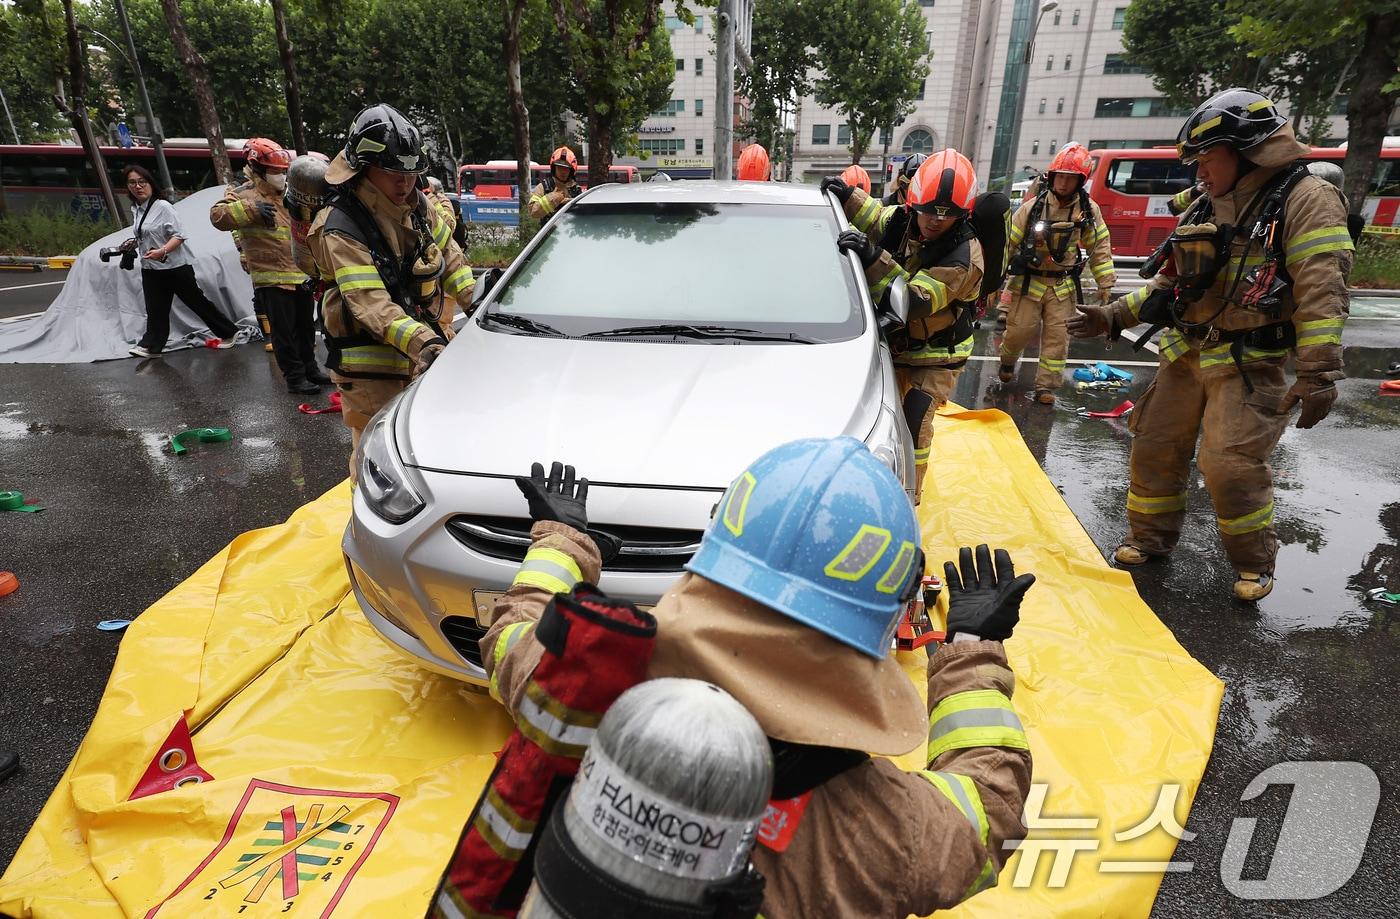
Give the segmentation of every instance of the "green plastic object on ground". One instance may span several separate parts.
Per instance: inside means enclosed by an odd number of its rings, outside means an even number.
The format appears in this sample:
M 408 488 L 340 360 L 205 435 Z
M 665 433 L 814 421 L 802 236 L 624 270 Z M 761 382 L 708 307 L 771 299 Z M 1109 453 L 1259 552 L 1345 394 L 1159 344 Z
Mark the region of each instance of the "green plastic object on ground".
M 43 507 L 25 504 L 22 493 L 15 491 L 0 491 L 0 511 L 14 511 L 30 513 L 35 513 L 43 511 Z
M 227 442 L 233 439 L 229 428 L 194 428 L 179 433 L 170 437 L 171 450 L 174 455 L 182 455 L 188 451 L 187 442 L 196 441 L 203 443 Z

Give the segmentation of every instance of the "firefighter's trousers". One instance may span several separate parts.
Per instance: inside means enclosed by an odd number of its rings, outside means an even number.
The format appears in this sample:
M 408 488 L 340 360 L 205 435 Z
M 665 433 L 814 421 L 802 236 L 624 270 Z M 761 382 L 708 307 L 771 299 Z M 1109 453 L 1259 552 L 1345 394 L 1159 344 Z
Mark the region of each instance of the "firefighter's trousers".
M 999 351 L 1002 365 L 1015 365 L 1029 341 L 1039 332 L 1040 336 L 1039 362 L 1035 382 L 1035 389 L 1055 391 L 1062 384 L 1068 349 L 1069 337 L 1065 322 L 1075 314 L 1073 299 L 1058 297 L 1052 287 L 1039 300 L 1023 294 L 1014 296 L 1007 312 L 1007 325 Z
M 922 493 L 925 476 L 928 467 L 933 436 L 933 425 L 937 407 L 947 401 L 963 368 L 962 364 L 952 369 L 934 365 L 928 366 L 896 365 L 896 375 L 902 396 L 912 389 L 919 389 L 933 398 L 915 434 L 916 504 Z
M 360 462 L 360 443 L 364 430 L 371 419 L 388 401 L 408 387 L 409 379 L 347 379 L 336 373 L 333 377 L 342 397 L 342 418 L 352 435 L 352 449 L 349 464 L 351 482 L 357 481 Z
M 1184 519 L 1192 453 L 1213 501 L 1221 540 L 1236 572 L 1272 573 L 1277 552 L 1271 468 L 1267 461 L 1288 423 L 1288 416 L 1276 411 L 1286 388 L 1282 357 L 1250 362 L 1245 365 L 1254 392 L 1247 391 L 1241 372 L 1231 363 L 1201 371 L 1199 350 L 1190 348 L 1173 363 L 1162 357 L 1156 377 L 1133 410 L 1129 427 L 1134 436 L 1131 449 L 1131 482 L 1127 503 L 1130 532 L 1124 542 L 1150 554 L 1166 555 L 1176 546 Z

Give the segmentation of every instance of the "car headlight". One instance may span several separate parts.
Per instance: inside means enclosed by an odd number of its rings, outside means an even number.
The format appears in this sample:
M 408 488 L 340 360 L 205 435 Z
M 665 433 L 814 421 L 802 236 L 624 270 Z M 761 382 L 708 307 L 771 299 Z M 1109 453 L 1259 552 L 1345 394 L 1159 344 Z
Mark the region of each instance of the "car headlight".
M 366 503 L 375 514 L 390 523 L 401 524 L 412 518 L 425 507 L 425 501 L 412 486 L 409 472 L 400 459 L 394 439 L 394 425 L 398 404 L 397 399 L 382 409 L 371 421 L 361 438 L 361 463 L 357 486 Z
M 875 426 L 865 439 L 865 444 L 876 458 L 888 466 L 890 471 L 903 482 L 903 474 L 902 470 L 903 460 L 900 456 L 899 425 L 903 423 L 887 406 L 883 406 L 875 420 Z

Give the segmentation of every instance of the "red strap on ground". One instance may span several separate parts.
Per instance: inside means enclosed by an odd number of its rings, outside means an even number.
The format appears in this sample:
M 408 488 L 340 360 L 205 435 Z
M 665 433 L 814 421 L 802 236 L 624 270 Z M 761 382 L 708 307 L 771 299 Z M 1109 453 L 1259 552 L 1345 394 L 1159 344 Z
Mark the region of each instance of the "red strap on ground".
M 316 415 L 334 413 L 341 413 L 343 408 L 342 401 L 342 396 L 340 392 L 336 391 L 331 394 L 329 398 L 329 407 L 325 408 L 314 408 L 308 403 L 303 403 L 298 405 L 298 410 L 302 413 L 310 415 Z
M 1118 418 L 1131 411 L 1135 404 L 1130 400 L 1125 400 L 1113 409 L 1108 411 L 1090 411 L 1085 413 L 1085 417 L 1096 418 Z

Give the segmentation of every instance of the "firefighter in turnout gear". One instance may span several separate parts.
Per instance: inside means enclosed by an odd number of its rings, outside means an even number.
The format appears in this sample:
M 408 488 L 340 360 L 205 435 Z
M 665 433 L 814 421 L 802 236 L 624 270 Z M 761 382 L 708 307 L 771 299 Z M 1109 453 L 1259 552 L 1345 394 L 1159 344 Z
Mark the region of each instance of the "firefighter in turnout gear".
M 418 129 L 396 110 L 382 103 L 363 110 L 351 125 L 346 144 L 327 169 L 325 180 L 334 192 L 308 231 L 308 247 L 326 287 L 323 299 L 323 320 L 329 367 L 342 396 L 342 417 L 352 432 L 351 478 L 358 476 L 360 436 L 372 415 L 432 364 L 452 336 L 450 307 L 446 307 L 443 294 L 465 308 L 470 304 L 475 279 L 442 214 L 417 190 L 419 172 L 427 166 Z
M 999 381 L 1007 385 L 1015 379 L 1017 363 L 1028 342 L 1040 332 L 1040 353 L 1034 388 L 1036 401 L 1053 406 L 1056 390 L 1061 385 L 1068 352 L 1068 334 L 1064 324 L 1074 313 L 1075 303 L 1084 300 L 1083 274 L 1086 263 L 1096 288 L 1095 301 L 1106 304 L 1110 299 L 1115 277 L 1109 232 L 1098 206 L 1088 196 L 1084 187 L 1092 168 L 1089 153 L 1082 145 L 1072 142 L 1057 152 L 1036 194 L 1027 196 L 1013 217 L 1009 241 L 1012 256 L 1007 283 L 1000 296 L 1006 311 L 1006 328 L 1000 347 Z
M 1177 140 L 1182 161 L 1195 162 L 1205 191 L 1182 216 L 1174 233 L 1147 265 L 1157 273 L 1145 287 L 1104 307 L 1086 306 L 1069 323 L 1077 337 L 1110 336 L 1145 322 L 1161 330 L 1159 370 L 1132 414 L 1131 482 L 1127 498 L 1128 535 L 1112 556 L 1121 565 L 1136 566 L 1174 550 L 1183 523 L 1193 452 L 1213 502 L 1222 543 L 1237 575 L 1233 591 L 1238 600 L 1257 601 L 1272 589 L 1277 548 L 1272 471 L 1267 461 L 1287 425 L 1292 406 L 1302 404 L 1299 428 L 1312 428 L 1330 412 L 1342 374 L 1341 334 L 1348 310 L 1347 283 L 1355 251 L 1341 194 L 1334 186 L 1310 173 L 1301 159 L 1309 152 L 1271 101 L 1250 89 L 1228 89 L 1205 102 L 1188 118 Z M 1289 386 L 1283 368 L 1290 354 L 1296 359 L 1296 380 Z
M 823 180 L 822 189 L 837 195 L 853 228 L 838 236 L 838 246 L 859 255 L 873 299 L 880 302 L 896 278 L 903 277 L 909 286 L 910 304 L 907 344 L 894 354 L 897 375 L 906 397 L 906 416 L 916 434 L 916 501 L 921 495 L 930 457 L 935 409 L 946 401 L 973 349 L 973 322 L 984 271 L 983 250 L 968 221 L 976 193 L 976 177 L 971 163 L 956 150 L 946 149 L 924 160 L 908 187 L 904 205 L 886 205 L 834 176 Z M 910 391 L 926 394 L 917 410 L 911 411 Z
M 901 164 L 883 198 L 882 203 L 886 205 L 904 205 L 907 190 L 918 169 L 927 158 L 925 154 L 916 154 L 908 156 Z
M 254 137 L 246 142 L 245 182 L 227 187 L 223 198 L 210 209 L 211 224 L 220 230 L 232 232 L 254 288 L 254 308 L 290 393 L 313 394 L 331 380 L 320 370 L 316 353 L 314 304 L 308 276 L 299 269 L 292 258 L 290 218 L 283 200 L 291 155 L 273 140 Z
M 566 202 L 580 194 L 582 190 L 577 181 L 578 162 L 574 154 L 567 146 L 561 146 L 552 153 L 550 159 L 550 174 L 534 187 L 528 202 L 528 214 L 535 220 L 544 221 Z
M 1035 576 L 1016 573 L 1006 552 L 963 548 L 957 565 L 944 566 L 950 596 L 949 641 L 927 658 L 927 706 L 891 652 L 893 633 L 925 570 L 917 520 L 897 478 L 857 439 L 794 440 L 755 460 L 724 495 L 688 569 L 654 608 L 655 646 L 645 676 L 701 679 L 727 691 L 753 714 L 773 747 L 774 791 L 751 861 L 766 880 L 761 912 L 768 919 L 812 917 L 901 917 L 950 907 L 993 885 L 1011 850 L 1003 843 L 1023 837 L 1022 811 L 1029 787 L 1031 760 L 1027 738 L 1010 700 L 1015 681 L 1001 645 L 1017 625 L 1020 603 Z M 479 644 L 492 696 L 505 704 L 523 731 L 556 748 L 590 734 L 598 719 L 583 706 L 545 695 L 533 676 L 547 649 L 568 648 L 554 605 L 603 602 L 595 584 L 605 564 L 586 515 L 587 482 L 556 463 L 548 478 L 539 463 L 530 477 L 516 479 L 530 507 L 532 543 L 510 589 L 494 607 L 490 628 Z M 925 744 L 922 771 L 904 772 L 883 755 L 904 754 Z M 489 815 L 497 826 L 523 826 L 511 813 Z M 593 667 L 621 669 L 631 662 L 601 660 Z M 505 847 L 503 857 L 520 858 L 527 853 Z

